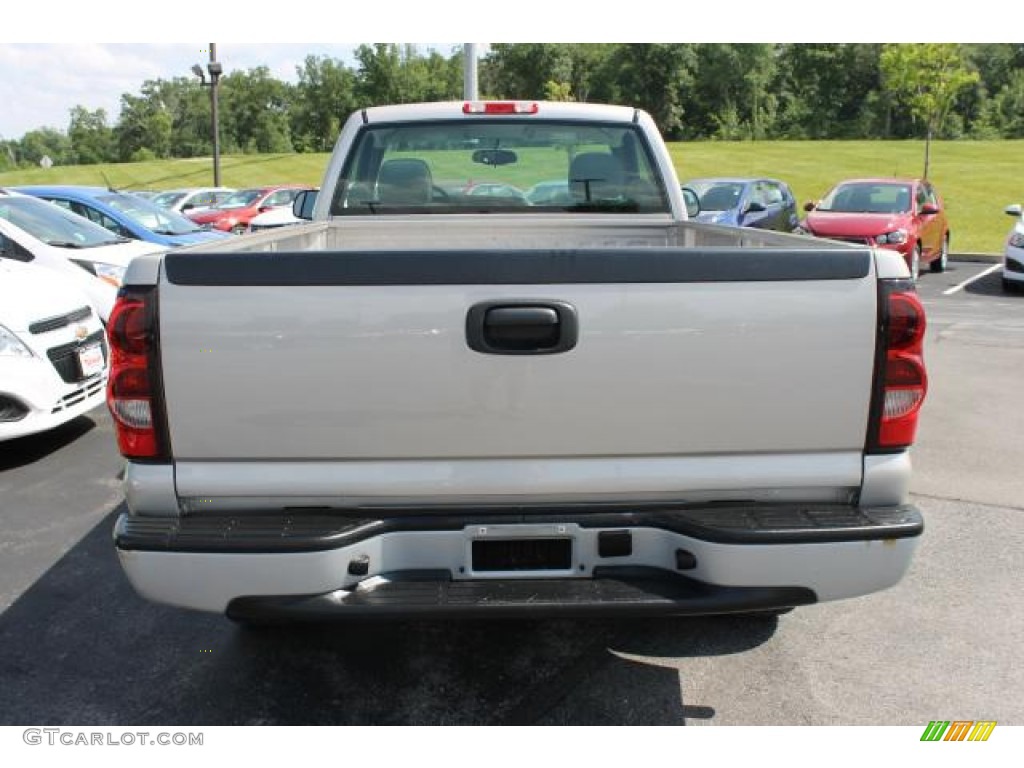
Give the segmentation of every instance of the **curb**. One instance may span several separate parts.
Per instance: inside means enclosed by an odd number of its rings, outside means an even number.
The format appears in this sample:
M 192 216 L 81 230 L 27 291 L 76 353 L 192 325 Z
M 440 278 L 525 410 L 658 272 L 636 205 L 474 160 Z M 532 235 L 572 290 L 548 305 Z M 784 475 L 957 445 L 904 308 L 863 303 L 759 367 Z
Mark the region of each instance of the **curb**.
M 985 263 L 999 263 L 1003 258 L 1001 254 L 965 253 L 950 253 L 949 259 L 955 261 Z

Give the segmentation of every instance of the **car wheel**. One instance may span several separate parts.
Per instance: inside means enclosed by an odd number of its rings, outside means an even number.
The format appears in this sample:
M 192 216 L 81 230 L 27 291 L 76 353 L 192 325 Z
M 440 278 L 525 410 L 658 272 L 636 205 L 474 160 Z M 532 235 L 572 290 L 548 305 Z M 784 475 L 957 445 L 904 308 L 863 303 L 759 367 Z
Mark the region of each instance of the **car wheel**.
M 944 273 L 948 265 L 949 240 L 949 236 L 948 232 L 943 240 L 941 251 L 939 257 L 930 263 L 930 270 L 934 273 Z
M 920 264 L 922 252 L 922 247 L 919 241 L 915 246 L 912 255 L 910 267 L 911 277 L 912 282 L 916 282 L 920 273 Z
M 238 223 L 231 228 L 231 233 L 238 235 L 244 234 L 247 230 L 246 224 Z

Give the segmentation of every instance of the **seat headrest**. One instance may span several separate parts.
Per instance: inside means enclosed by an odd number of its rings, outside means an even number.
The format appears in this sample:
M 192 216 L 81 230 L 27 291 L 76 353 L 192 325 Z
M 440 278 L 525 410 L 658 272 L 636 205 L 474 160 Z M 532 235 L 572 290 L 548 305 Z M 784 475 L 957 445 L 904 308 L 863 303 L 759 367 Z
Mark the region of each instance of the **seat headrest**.
M 393 158 L 382 163 L 378 175 L 378 197 L 383 202 L 417 204 L 431 201 L 432 176 L 430 169 L 426 162 L 417 158 Z
M 623 190 L 624 175 L 622 167 L 617 158 L 607 153 L 589 152 L 575 156 L 570 164 L 569 175 L 569 185 L 575 200 L 593 200 L 614 198 L 622 194 Z

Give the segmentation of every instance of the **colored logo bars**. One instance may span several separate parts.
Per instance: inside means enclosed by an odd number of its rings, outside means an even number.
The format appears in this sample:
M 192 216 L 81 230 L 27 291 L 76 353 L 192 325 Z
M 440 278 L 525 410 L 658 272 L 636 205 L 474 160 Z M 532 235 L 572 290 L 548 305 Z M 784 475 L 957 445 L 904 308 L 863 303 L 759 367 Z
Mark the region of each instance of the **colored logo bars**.
M 997 723 L 996 721 L 930 721 L 921 737 L 920 741 L 987 741 Z

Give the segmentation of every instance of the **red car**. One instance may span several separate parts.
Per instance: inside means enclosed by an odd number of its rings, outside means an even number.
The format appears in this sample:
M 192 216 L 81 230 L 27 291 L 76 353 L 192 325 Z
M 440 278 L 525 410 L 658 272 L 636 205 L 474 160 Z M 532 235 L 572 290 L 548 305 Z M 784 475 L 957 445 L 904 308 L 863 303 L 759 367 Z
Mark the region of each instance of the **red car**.
M 309 189 L 307 185 L 278 185 L 268 187 L 244 189 L 238 190 L 215 206 L 186 214 L 193 222 L 201 225 L 208 224 L 214 229 L 242 234 L 246 231 L 250 220 L 257 215 L 284 206 L 290 206 L 297 193 L 304 189 Z
M 809 203 L 804 206 L 808 213 L 799 230 L 814 236 L 873 245 L 896 250 L 903 255 L 915 281 L 923 264 L 927 263 L 932 272 L 943 272 L 947 267 L 950 237 L 949 225 L 941 199 L 929 181 L 920 179 L 877 178 L 847 180 L 838 184 L 817 204 Z

